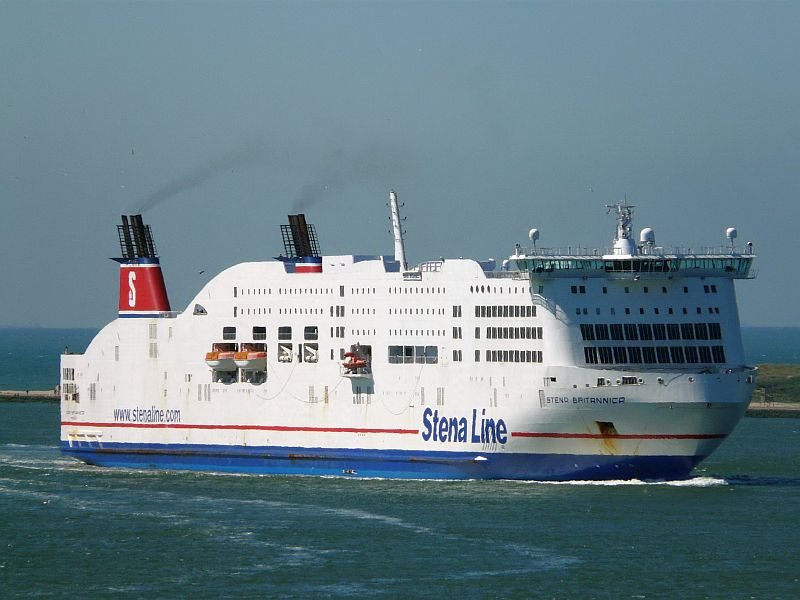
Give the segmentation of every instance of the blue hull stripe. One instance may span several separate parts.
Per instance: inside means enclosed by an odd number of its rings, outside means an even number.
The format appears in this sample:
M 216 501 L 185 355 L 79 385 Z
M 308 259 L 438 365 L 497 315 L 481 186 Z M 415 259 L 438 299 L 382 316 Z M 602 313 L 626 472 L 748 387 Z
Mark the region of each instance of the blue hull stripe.
M 104 443 L 102 448 L 95 444 L 83 443 L 71 446 L 61 441 L 62 452 L 90 464 L 113 467 L 146 468 L 274 474 L 325 475 L 394 478 L 479 479 L 517 479 L 551 481 L 621 479 L 682 479 L 688 477 L 691 471 L 704 457 L 699 456 L 622 456 L 555 454 L 485 453 L 279 447 L 252 447 L 213 445 L 179 445 Z

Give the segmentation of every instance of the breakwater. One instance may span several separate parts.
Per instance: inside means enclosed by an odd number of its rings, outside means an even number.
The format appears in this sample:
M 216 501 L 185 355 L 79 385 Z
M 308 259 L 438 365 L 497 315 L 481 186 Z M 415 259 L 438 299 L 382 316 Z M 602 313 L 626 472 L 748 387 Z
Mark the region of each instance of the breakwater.
M 57 389 L 49 390 L 0 390 L 0 401 L 7 402 L 42 401 L 50 401 L 54 402 L 58 401 L 60 397 Z

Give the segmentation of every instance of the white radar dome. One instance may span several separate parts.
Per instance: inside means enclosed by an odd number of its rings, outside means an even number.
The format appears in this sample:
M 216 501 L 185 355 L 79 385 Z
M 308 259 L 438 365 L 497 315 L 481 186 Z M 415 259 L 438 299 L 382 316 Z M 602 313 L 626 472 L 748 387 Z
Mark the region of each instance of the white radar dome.
M 651 228 L 647 227 L 642 229 L 640 233 L 640 243 L 655 244 L 655 231 Z
M 531 228 L 528 234 L 529 239 L 533 242 L 534 242 L 539 239 L 539 237 L 540 233 L 538 229 L 534 228 Z
M 731 241 L 737 237 L 738 233 L 737 229 L 733 227 L 730 227 L 726 229 L 726 237 Z

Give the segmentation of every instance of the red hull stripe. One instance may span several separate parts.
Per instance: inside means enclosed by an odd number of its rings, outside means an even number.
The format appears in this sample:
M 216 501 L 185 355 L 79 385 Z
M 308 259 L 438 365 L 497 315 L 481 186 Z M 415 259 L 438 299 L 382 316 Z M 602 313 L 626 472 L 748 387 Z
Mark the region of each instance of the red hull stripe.
M 61 426 L 98 427 L 159 429 L 237 430 L 273 431 L 288 432 L 350 433 L 415 435 L 419 433 L 418 429 L 354 428 L 348 427 L 331 428 L 319 427 L 301 427 L 274 425 L 227 425 L 205 424 L 157 423 L 99 422 L 61 422 Z M 725 434 L 617 434 L 609 435 L 582 433 L 530 432 L 511 432 L 511 437 L 534 438 L 567 439 L 613 439 L 646 440 L 673 439 L 720 439 L 728 436 Z
M 680 439 L 719 439 L 727 437 L 727 434 L 609 434 L 571 433 L 539 432 L 511 432 L 512 437 L 541 438 L 585 439 L 622 439 L 637 440 Z
M 276 425 L 228 425 L 206 424 L 161 423 L 95 422 L 61 422 L 61 426 L 104 427 L 130 428 L 177 429 L 224 430 L 246 430 L 269 431 L 298 432 L 348 433 L 398 434 L 419 434 L 419 429 L 391 429 L 353 428 L 345 427 L 337 428 L 284 426 Z

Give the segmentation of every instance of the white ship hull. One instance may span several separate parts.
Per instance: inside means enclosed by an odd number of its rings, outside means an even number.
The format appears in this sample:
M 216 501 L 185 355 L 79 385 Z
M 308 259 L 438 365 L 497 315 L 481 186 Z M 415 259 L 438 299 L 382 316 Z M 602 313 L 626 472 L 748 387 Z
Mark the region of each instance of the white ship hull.
M 752 393 L 756 371 L 744 365 L 732 279 L 721 276 L 698 277 L 671 272 L 670 277 L 619 277 L 537 276 L 535 270 L 488 274 L 472 260 L 437 261 L 408 272 L 388 257 L 332 256 L 315 261 L 315 271 L 297 271 L 285 263 L 245 263 L 224 271 L 202 290 L 183 313 L 170 313 L 154 299 L 149 312 L 133 305 L 132 265 L 122 264 L 120 317 L 101 331 L 84 354 L 62 356 L 61 446 L 64 453 L 95 465 L 267 473 L 406 478 L 613 479 L 668 479 L 685 477 L 729 435 L 744 414 Z M 266 347 L 266 358 L 248 364 L 219 364 L 207 353 L 240 345 Z M 610 341 L 604 331 L 632 323 L 645 338 Z M 622 317 L 631 304 L 638 314 Z

